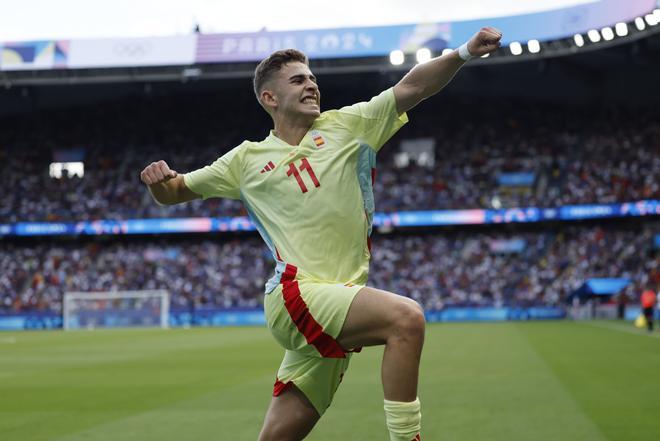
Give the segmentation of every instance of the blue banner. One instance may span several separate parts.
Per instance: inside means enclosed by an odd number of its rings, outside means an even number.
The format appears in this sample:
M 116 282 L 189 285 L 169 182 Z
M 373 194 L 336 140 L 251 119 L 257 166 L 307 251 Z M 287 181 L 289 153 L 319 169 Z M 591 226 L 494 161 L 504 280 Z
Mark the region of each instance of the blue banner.
M 51 312 L 39 312 L 37 313 L 9 314 L 5 315 L 0 313 L 0 330 L 23 330 L 46 329 L 57 329 L 62 328 L 62 315 Z
M 407 53 L 412 53 L 421 48 L 427 48 L 437 54 L 445 48 L 456 48 L 471 38 L 483 26 L 493 26 L 504 31 L 502 45 L 507 46 L 511 41 L 526 42 L 532 39 L 543 41 L 571 37 L 575 34 L 614 25 L 618 22 L 627 22 L 653 10 L 655 0 L 600 0 L 574 6 L 527 14 L 448 22 L 434 22 L 430 20 L 420 23 L 383 26 L 277 31 L 263 30 L 259 32 L 203 34 L 198 36 L 195 61 L 201 63 L 259 61 L 274 51 L 286 48 L 300 49 L 313 59 L 385 56 L 394 50 L 401 50 Z
M 571 37 L 575 34 L 614 25 L 618 22 L 629 22 L 652 11 L 656 7 L 656 0 L 589 0 L 573 6 L 557 7 L 539 12 L 506 16 L 501 13 L 485 9 L 483 15 L 491 13 L 497 16 L 466 20 L 436 21 L 445 14 L 427 14 L 417 23 L 357 27 L 323 28 L 323 10 L 310 5 L 309 20 L 304 21 L 311 29 L 248 32 L 183 35 L 170 37 L 52 40 L 13 42 L 0 42 L 0 71 L 15 70 L 98 68 L 181 65 L 186 66 L 198 63 L 213 63 L 259 61 L 274 51 L 286 48 L 296 48 L 303 51 L 312 59 L 322 59 L 385 56 L 396 49 L 410 54 L 423 47 L 437 54 L 444 48 L 456 48 L 471 38 L 483 26 L 493 26 L 504 31 L 503 47 L 514 41 L 524 43 L 532 39 L 544 41 Z M 355 15 L 355 11 L 346 10 L 342 12 Z M 336 4 L 327 4 L 328 8 L 337 8 Z
M 626 278 L 591 278 L 585 283 L 590 292 L 597 295 L 610 295 L 618 293 L 624 288 L 631 283 L 631 280 Z
M 515 173 L 500 173 L 498 176 L 498 184 L 501 186 L 516 186 L 529 187 L 533 185 L 535 178 L 535 174 L 526 172 L 517 172 Z
M 490 241 L 489 246 L 491 252 L 504 254 L 509 253 L 521 253 L 527 248 L 527 244 L 526 240 L 519 238 L 514 239 L 495 239 Z
M 437 311 L 425 311 L 427 322 L 489 321 L 525 320 L 564 319 L 566 315 L 564 308 L 544 307 L 520 308 L 496 307 L 452 307 Z M 265 326 L 266 322 L 263 310 L 238 308 L 225 310 L 221 309 L 205 309 L 192 312 L 188 310 L 175 310 L 169 312 L 169 327 L 210 326 Z M 51 312 L 40 312 L 38 313 L 10 314 L 0 314 L 0 330 L 62 329 L 62 315 Z M 130 324 L 122 320 L 108 324 L 108 326 L 120 326 Z
M 554 307 L 538 307 L 524 308 L 494 307 L 490 308 L 466 307 L 450 307 L 440 311 L 429 311 L 425 313 L 426 318 L 428 322 L 448 322 L 471 321 L 506 321 L 535 320 L 562 319 L 566 317 L 566 312 L 564 308 Z
M 488 210 L 478 209 L 462 210 L 413 211 L 389 213 L 376 213 L 374 217 L 374 227 L 420 227 L 454 225 L 513 223 L 523 223 L 549 221 L 569 221 L 604 218 L 655 216 L 660 215 L 660 200 L 645 200 L 620 204 L 569 205 L 556 208 L 541 208 L 535 207 Z M 0 224 L 0 236 L 95 235 L 136 234 L 189 233 L 248 231 L 254 231 L 255 227 L 248 217 L 222 218 L 176 218 L 113 220 L 103 220 L 88 222 L 67 223 L 61 222 L 24 222 L 13 224 Z

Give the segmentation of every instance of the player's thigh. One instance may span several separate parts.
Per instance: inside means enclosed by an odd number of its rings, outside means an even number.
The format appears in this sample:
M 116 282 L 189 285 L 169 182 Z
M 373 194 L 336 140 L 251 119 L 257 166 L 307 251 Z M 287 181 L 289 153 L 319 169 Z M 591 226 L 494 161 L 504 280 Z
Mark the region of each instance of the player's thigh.
M 347 349 L 352 349 L 358 347 L 385 344 L 390 337 L 403 329 L 413 331 L 423 329 L 424 323 L 424 312 L 417 302 L 409 298 L 374 288 L 365 287 L 360 290 L 351 304 L 341 332 L 337 339 L 341 346 Z
M 291 386 L 284 392 L 280 395 L 272 398 L 270 405 L 266 414 L 263 427 L 259 437 L 259 441 L 296 441 L 304 439 L 307 434 L 311 431 L 320 418 L 319 414 L 302 392 L 298 390 L 295 386 Z
M 350 306 L 362 286 L 324 283 L 302 279 L 280 286 L 265 297 L 264 304 L 267 324 L 272 334 L 281 346 L 289 350 L 312 356 L 335 357 L 344 358 L 344 350 L 337 344 L 336 339 L 342 329 Z

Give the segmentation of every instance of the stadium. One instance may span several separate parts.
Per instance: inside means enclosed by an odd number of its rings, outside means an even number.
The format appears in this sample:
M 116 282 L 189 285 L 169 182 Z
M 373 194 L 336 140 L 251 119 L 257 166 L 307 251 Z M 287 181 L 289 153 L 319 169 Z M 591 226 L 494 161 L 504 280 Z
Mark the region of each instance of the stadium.
M 453 53 L 484 25 L 502 30 L 501 48 L 467 62 L 444 89 L 407 112 L 410 120 L 379 149 L 372 177 L 375 211 L 369 225 L 369 286 L 410 298 L 422 307 L 426 324 L 418 390 L 422 406 L 422 439 L 652 441 L 660 437 L 660 316 L 657 298 L 660 286 L 660 4 L 654 0 L 546 1 L 520 9 L 465 2 L 472 15 L 424 16 L 430 2 L 421 2 L 416 16 L 385 7 L 373 22 L 330 24 L 321 18 L 315 26 L 260 23 L 249 29 L 221 31 L 201 25 L 159 36 L 51 37 L 35 40 L 0 36 L 0 262 L 0 440 L 255 440 L 259 436 L 284 350 L 272 337 L 264 310 L 264 289 L 279 262 L 250 206 L 238 199 L 206 198 L 175 205 L 157 204 L 139 173 L 153 162 L 163 160 L 181 175 L 209 165 L 245 141 L 265 139 L 274 124 L 255 97 L 253 79 L 258 63 L 275 51 L 291 47 L 305 52 L 323 95 L 322 111 L 368 101 L 396 84 L 412 69 Z M 330 407 L 305 440 L 388 440 L 380 372 L 383 346 L 373 346 L 355 354 Z M 321 236 L 308 238 L 320 250 L 329 246 Z M 651 317 L 642 294 L 653 293 Z M 260 174 L 276 173 L 274 164 L 266 164 Z

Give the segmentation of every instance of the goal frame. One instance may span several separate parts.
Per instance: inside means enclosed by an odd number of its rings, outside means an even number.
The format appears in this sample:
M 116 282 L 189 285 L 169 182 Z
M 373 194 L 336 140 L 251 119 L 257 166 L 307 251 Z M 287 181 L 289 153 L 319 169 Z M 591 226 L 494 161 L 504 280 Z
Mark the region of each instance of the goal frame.
M 170 296 L 168 291 L 163 289 L 157 289 L 155 290 L 133 290 L 111 291 L 72 291 L 64 293 L 62 304 L 62 325 L 64 330 L 79 329 L 83 328 L 72 328 L 69 326 L 70 318 L 70 309 L 68 306 L 69 302 L 77 300 L 104 300 L 127 299 L 160 297 L 160 328 L 165 329 L 169 328 L 169 316 Z

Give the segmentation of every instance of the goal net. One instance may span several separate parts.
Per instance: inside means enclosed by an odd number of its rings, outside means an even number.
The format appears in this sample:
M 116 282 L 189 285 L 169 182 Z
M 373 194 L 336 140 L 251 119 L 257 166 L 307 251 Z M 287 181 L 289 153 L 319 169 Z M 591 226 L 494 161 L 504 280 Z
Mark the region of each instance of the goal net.
M 144 291 L 79 292 L 65 292 L 63 302 L 63 329 L 83 329 L 129 327 L 156 327 L 167 328 L 169 312 L 169 293 L 165 290 L 148 290 Z

